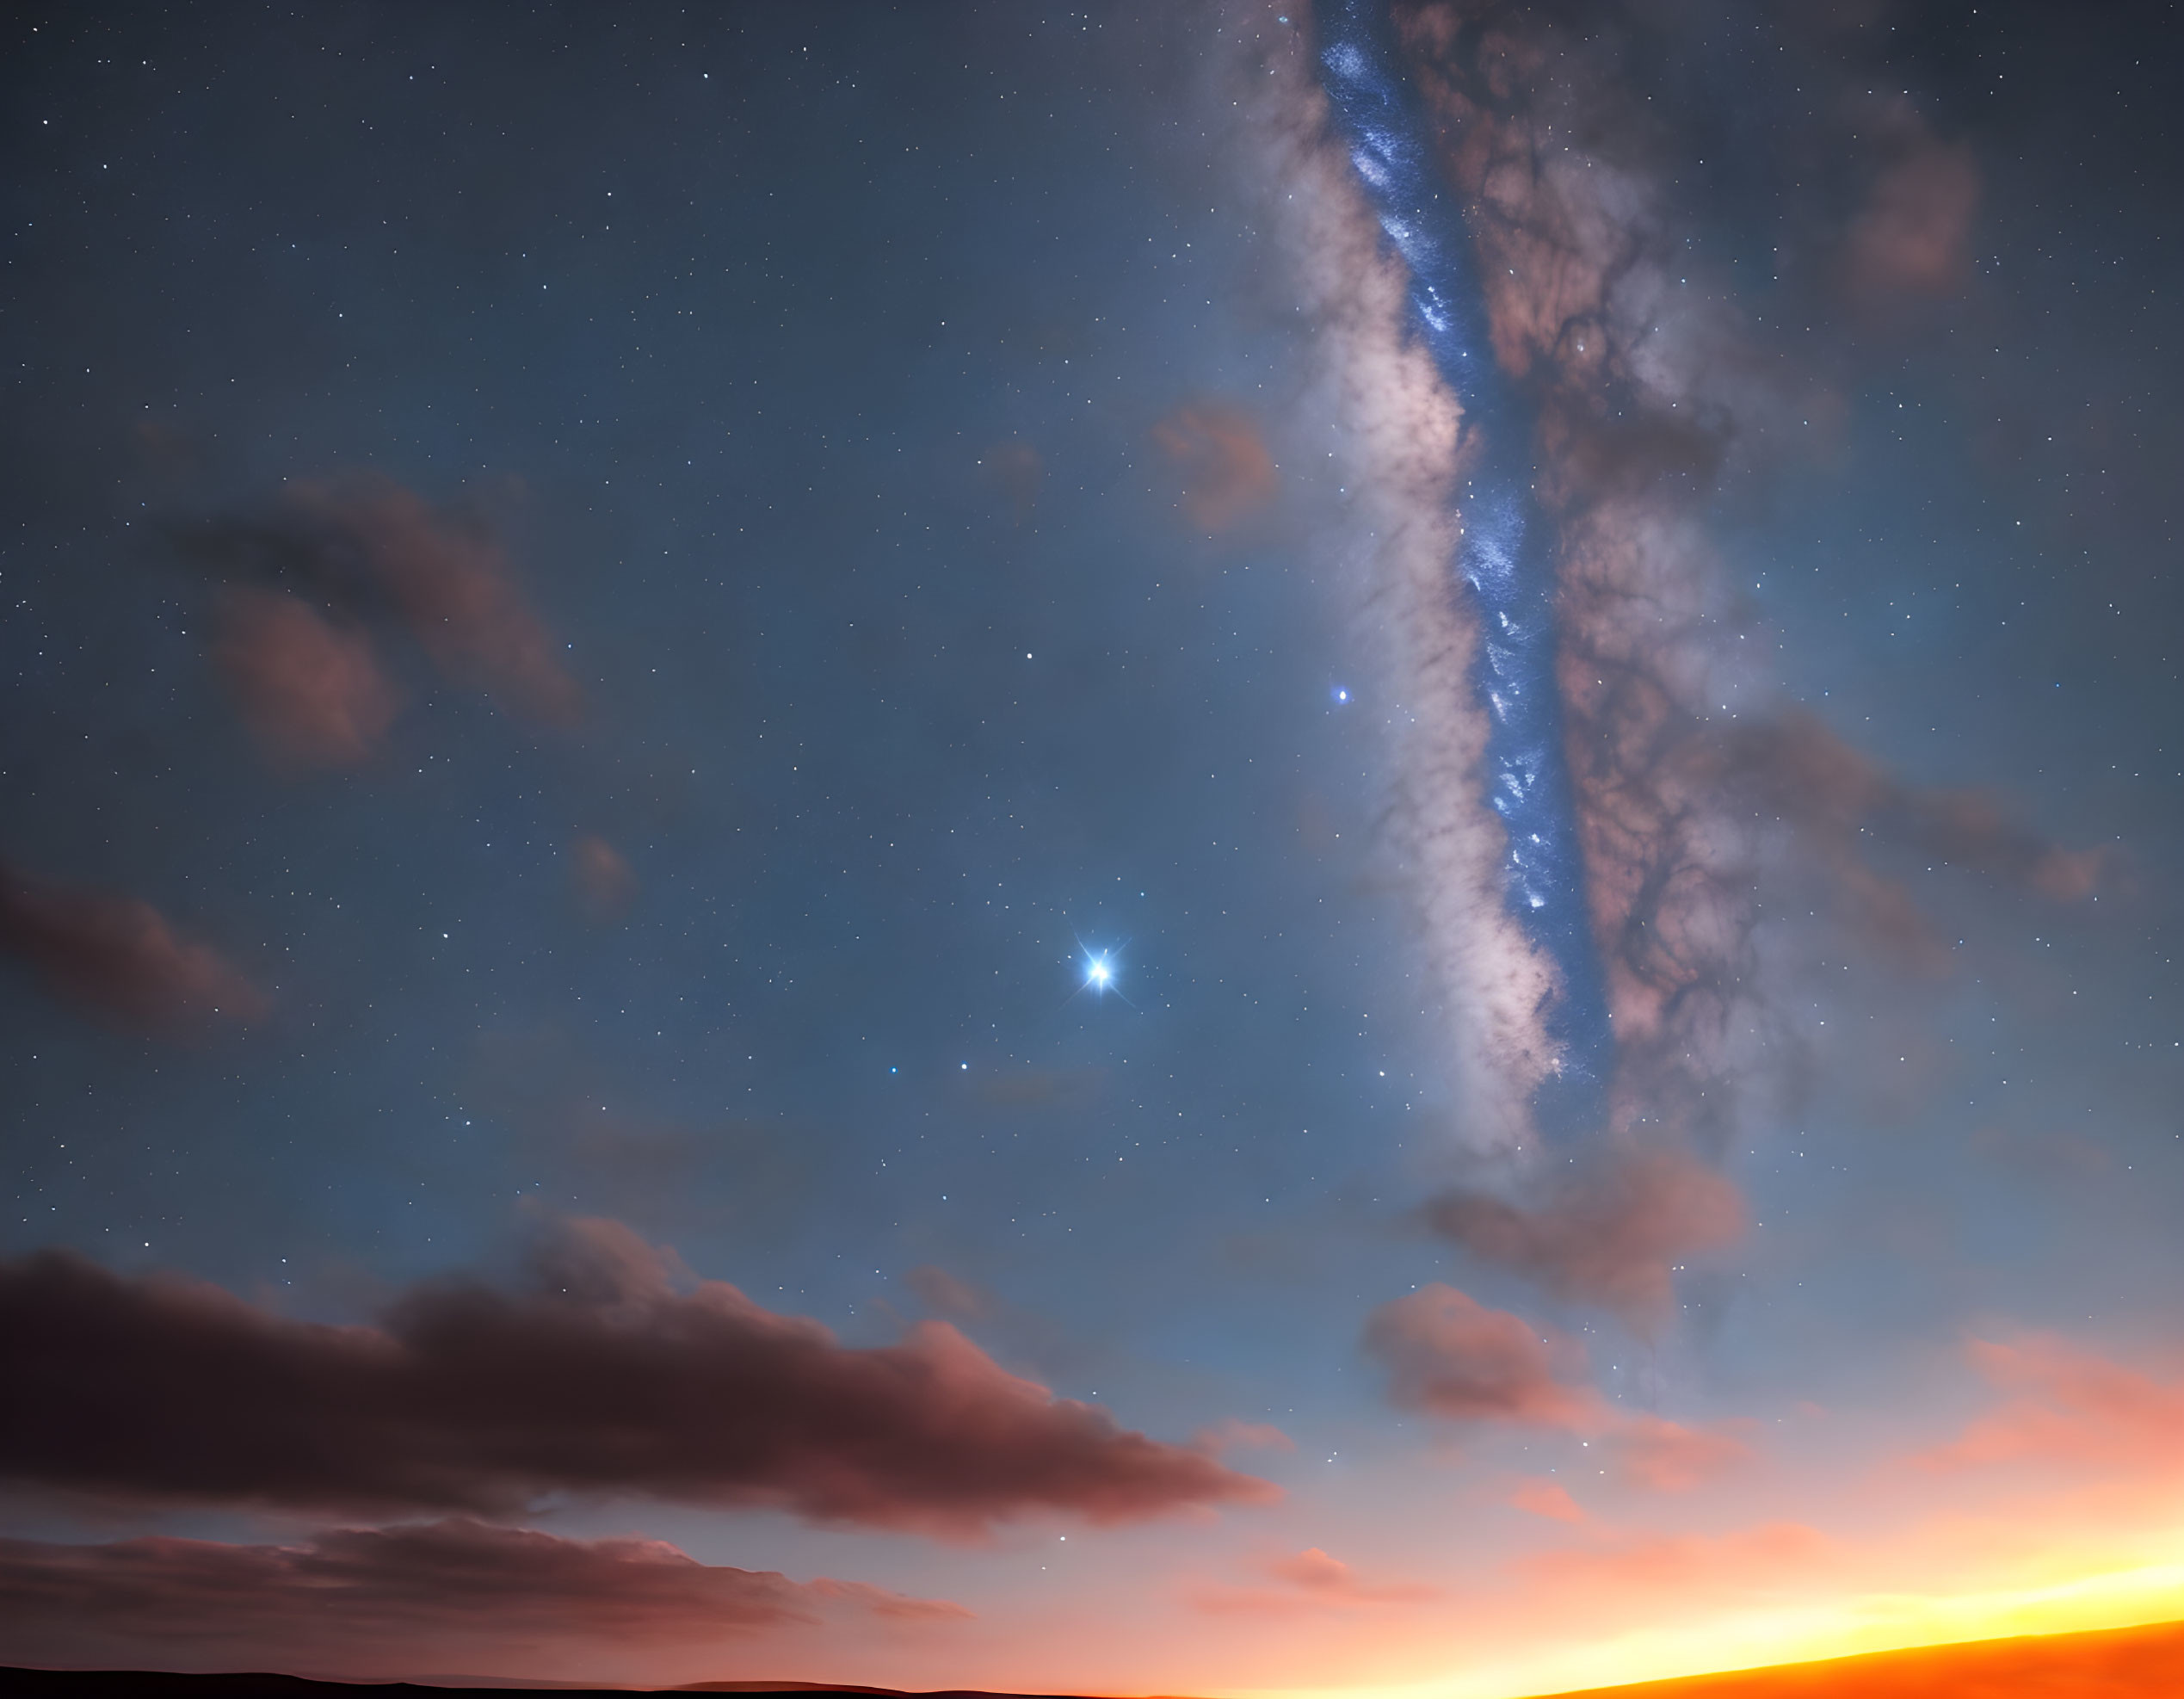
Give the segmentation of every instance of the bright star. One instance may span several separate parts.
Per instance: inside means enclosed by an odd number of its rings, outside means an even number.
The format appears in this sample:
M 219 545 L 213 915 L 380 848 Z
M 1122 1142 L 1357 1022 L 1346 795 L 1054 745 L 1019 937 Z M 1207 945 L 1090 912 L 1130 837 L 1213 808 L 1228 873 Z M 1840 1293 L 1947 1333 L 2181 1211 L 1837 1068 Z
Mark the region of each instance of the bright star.
M 1120 967 L 1116 959 L 1123 947 L 1114 946 L 1095 951 L 1078 938 L 1083 970 L 1082 978 L 1076 990 L 1069 993 L 1071 1000 L 1086 992 L 1101 999 L 1111 994 L 1134 1010 L 1138 1006 L 1120 987 Z

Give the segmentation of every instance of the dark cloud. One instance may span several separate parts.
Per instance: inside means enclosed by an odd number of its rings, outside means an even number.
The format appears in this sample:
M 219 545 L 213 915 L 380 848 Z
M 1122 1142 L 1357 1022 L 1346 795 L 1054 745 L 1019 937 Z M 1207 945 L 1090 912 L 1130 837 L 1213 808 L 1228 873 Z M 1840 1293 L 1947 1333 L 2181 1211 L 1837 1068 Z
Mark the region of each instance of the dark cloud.
M 236 588 L 225 599 L 214 653 L 244 722 L 278 763 L 300 767 L 350 766 L 365 761 L 376 751 L 398 710 L 399 696 L 380 667 L 369 638 L 361 631 L 338 628 L 294 596 Z
M 847 1615 L 898 1621 L 965 1619 L 962 1607 L 823 1578 L 800 1585 L 777 1572 L 702 1565 L 665 1542 L 633 1538 L 582 1541 L 458 1519 L 398 1527 L 323 1531 L 296 1546 L 250 1546 L 154 1537 L 86 1546 L 0 1540 L 0 1658 L 15 1664 L 95 1665 L 130 1661 L 207 1665 L 294 1662 L 313 1668 L 417 1669 L 449 1656 L 493 1657 L 544 1645 L 639 1647 L 709 1643 Z
M 1481 1259 L 1525 1275 L 1560 1297 L 1600 1306 L 1642 1331 L 1657 1330 L 1674 1312 L 1673 1271 L 1688 1256 L 1725 1247 L 1741 1236 L 1747 1220 L 1742 1195 L 1731 1180 L 1700 1162 L 1665 1151 L 1632 1150 L 1555 1173 L 1521 1204 L 1483 1190 L 1452 1189 L 1425 1207 L 1428 1224 Z
M 415 494 L 387 480 L 365 479 L 303 487 L 296 497 L 303 510 L 355 541 L 418 640 L 443 671 L 473 681 L 497 695 L 547 721 L 567 724 L 582 711 L 581 691 L 561 664 L 553 639 L 518 587 L 504 551 L 484 528 L 435 510 Z
M 2119 858 L 2107 848 L 2064 849 L 2026 827 L 2002 800 L 1983 792 L 1914 788 L 1803 712 L 1742 714 L 1725 726 L 1676 707 L 1640 657 L 1612 661 L 1595 649 L 1586 663 L 1611 682 L 1604 708 L 1575 742 L 1584 774 L 1597 935 L 1614 998 L 1619 1049 L 1617 1123 L 1626 1132 L 1666 1134 L 1710 1156 L 1727 1148 L 1751 1099 L 1790 1091 L 1798 1047 L 1792 1040 L 1764 1056 L 1738 1033 L 1786 1039 L 1779 990 L 1762 977 L 1754 940 L 1761 913 L 1806 911 L 1823 920 L 1831 943 L 1850 936 L 1871 958 L 1931 978 L 1951 971 L 1951 949 L 1895 867 L 1949 865 L 2009 892 L 2059 903 L 2079 903 L 2118 883 Z
M 0 862 L 0 952 L 24 961 L 54 995 L 101 1017 L 133 1029 L 170 1033 L 213 1019 L 250 1022 L 267 1013 L 268 1000 L 241 972 L 208 945 L 183 940 L 158 911 L 139 899 L 42 881 Z
M 1590 1430 L 1606 1424 L 1607 1409 L 1590 1388 L 1571 1384 L 1564 1373 L 1573 1353 L 1556 1347 L 1518 1316 L 1486 1308 L 1459 1290 L 1435 1282 L 1379 1308 L 1367 1319 L 1364 1348 L 1389 1371 L 1389 1398 L 1397 1406 L 1458 1421 L 1497 1421 L 1574 1430 Z
M 1435 1282 L 1373 1312 L 1365 1331 L 1365 1348 L 1389 1370 L 1388 1396 L 1394 1405 L 1457 1423 L 1502 1422 L 1588 1436 L 1624 1484 L 1652 1492 L 1680 1492 L 1703 1484 L 1749 1460 L 1752 1454 L 1734 1425 L 1694 1428 L 1653 1415 L 1628 1412 L 1608 1404 L 1582 1380 L 1582 1352 L 1574 1343 L 1547 1336 L 1517 1315 L 1487 1309 L 1460 1291 Z M 1534 1513 L 1563 1520 L 1581 1520 L 1583 1513 L 1563 1492 L 1543 1492 L 1536 1482 L 1511 1502 Z
M 2092 896 L 2113 873 L 2112 855 L 2101 849 L 2064 850 L 2018 823 L 2000 799 L 1977 791 L 1921 789 L 1906 784 L 1808 714 L 1794 713 L 1742 726 L 1724 734 L 1694 735 L 1680 760 L 1695 786 L 1713 790 L 1738 811 L 1781 832 L 1780 859 L 1817 871 L 1839 915 L 1857 925 L 1870 942 L 1934 972 L 1945 966 L 1941 946 L 1907 887 L 1875 865 L 1872 850 L 1897 848 L 2055 901 L 2073 902 Z
M 998 1518 L 1046 1511 L 1118 1523 L 1183 1508 L 1270 1500 L 1275 1489 L 1194 1451 L 1120 1429 L 1107 1413 L 1006 1373 L 946 1322 L 922 1322 L 894 1346 L 851 1350 L 816 1322 L 766 1311 L 731 1285 L 707 1282 L 682 1289 L 670 1261 L 617 1223 L 568 1223 L 540 1248 L 531 1290 L 515 1294 L 457 1281 L 413 1288 L 374 1325 L 334 1327 L 278 1318 L 217 1288 L 167 1276 L 126 1280 L 70 1253 L 51 1251 L 0 1267 L 0 1346 L 16 1394 L 0 1412 L 0 1467 L 15 1480 L 124 1498 L 212 1503 L 508 1513 L 555 1491 L 777 1507 L 807 1518 L 973 1537 Z
M 1181 476 L 1183 510 L 1195 528 L 1214 534 L 1231 529 L 1270 503 L 1279 490 L 1278 471 L 1256 423 L 1249 416 L 1232 407 L 1211 401 L 1183 405 L 1156 423 L 1151 430 L 1154 441 Z
M 570 724 L 582 713 L 582 692 L 562 663 L 559 646 L 524 594 L 503 547 L 482 522 L 433 507 L 412 491 L 379 476 L 293 484 L 268 508 L 170 528 L 170 539 L 185 557 L 230 581 L 270 583 L 311 592 L 356 617 L 386 618 L 406 628 L 444 674 L 485 689 L 502 701 L 550 723 Z
M 1995 800 L 1966 792 L 1921 792 L 1892 778 L 1868 757 L 1847 744 L 1811 715 L 1794 714 L 1734 729 L 1697 747 L 1692 758 L 1703 774 L 1763 806 L 1808 841 L 1821 840 L 1831 858 L 1848 852 L 1843 843 L 1869 825 L 1940 859 L 2016 882 L 2075 895 L 2090 885 L 2086 874 L 2073 870 L 2082 858 L 2063 856 L 2032 834 L 2011 825 Z

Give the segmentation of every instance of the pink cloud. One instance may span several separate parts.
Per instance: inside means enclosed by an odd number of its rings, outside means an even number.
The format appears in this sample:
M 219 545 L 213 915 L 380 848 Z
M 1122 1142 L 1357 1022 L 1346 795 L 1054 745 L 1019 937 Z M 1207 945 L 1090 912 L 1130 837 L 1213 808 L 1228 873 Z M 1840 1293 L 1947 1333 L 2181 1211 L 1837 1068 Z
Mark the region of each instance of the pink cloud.
M 1619 1410 L 1580 1381 L 1582 1352 L 1572 1343 L 1545 1335 L 1518 1316 L 1486 1308 L 1456 1289 L 1436 1282 L 1373 1312 L 1365 1329 L 1365 1348 L 1389 1370 L 1389 1397 L 1395 1405 L 1459 1423 L 1498 1422 L 1591 1436 L 1625 1484 L 1662 1493 L 1687 1491 L 1749 1460 L 1751 1451 L 1731 1424 L 1694 1428 L 1656 1416 Z M 1580 1514 L 1558 1487 L 1536 1481 L 1521 1484 L 1511 1503 L 1538 1514 L 1574 1520 Z
M 1653 1416 L 1629 1418 L 1619 1427 L 1611 1443 L 1619 1472 L 1627 1480 L 1657 1492 L 1679 1492 L 1706 1484 L 1751 1459 L 1751 1447 L 1726 1426 L 1693 1428 Z
M 903 1277 L 904 1283 L 935 1313 L 960 1320 L 973 1321 L 990 1317 L 996 1307 L 991 1294 L 932 1264 L 922 1264 L 909 1270 Z
M 505 553 L 488 532 L 435 510 L 416 495 L 383 478 L 305 486 L 294 497 L 301 510 L 360 553 L 427 653 L 449 675 L 469 679 L 536 717 L 559 725 L 574 721 L 582 711 L 582 692 L 565 667 L 552 637 L 519 587 Z
M 1232 1448 L 1293 1453 L 1297 1448 L 1293 1439 L 1274 1424 L 1248 1423 L 1235 1418 L 1227 1418 L 1199 1430 L 1193 1437 L 1193 1445 L 1216 1456 Z
M 1572 1523 L 1585 1522 L 1587 1515 L 1561 1485 L 1538 1478 L 1521 1481 L 1507 1501 L 1514 1507 L 1547 1519 Z
M 1877 176 L 1867 201 L 1850 228 L 1844 252 L 1845 279 L 1853 291 L 1867 295 L 1891 293 L 1945 296 L 1959 292 L 1971 274 L 1971 238 L 1982 184 L 1979 171 L 1969 145 L 1942 143 L 1918 131 L 1908 147 Z
M 214 1018 L 248 1023 L 267 1013 L 268 1001 L 241 972 L 210 946 L 179 937 L 163 914 L 139 899 L 35 880 L 0 862 L 0 952 L 23 961 L 56 997 L 125 1027 L 145 1031 L 172 1031 Z
M 1974 1421 L 1953 1442 L 1916 1460 L 1926 1467 L 1940 1470 L 2020 1461 L 2144 1473 L 2169 1480 L 2184 1470 L 2178 1438 L 2184 1434 L 2184 1382 L 2164 1381 L 2048 1335 L 2037 1335 L 2012 1344 L 1976 1339 L 1967 1347 L 1971 1360 L 1990 1381 L 2012 1394 L 2000 1408 Z
M 213 651 L 244 720 L 277 763 L 294 766 L 350 766 L 366 761 L 375 752 L 399 708 L 398 695 L 380 669 L 369 639 L 360 631 L 338 629 L 302 602 L 288 595 L 233 590 L 224 599 L 221 634 Z
M 1453 1189 L 1426 1207 L 1428 1224 L 1483 1259 L 1527 1276 L 1555 1294 L 1607 1307 L 1640 1330 L 1657 1328 L 1675 1313 L 1673 1270 L 1683 1258 L 1731 1245 L 1743 1234 L 1746 1217 L 1741 1193 L 1729 1178 L 1694 1159 L 1666 1151 L 1627 1151 L 1589 1166 L 1552 1176 L 1528 1207 L 1484 1192 Z
M 1438 1597 L 1440 1590 L 1419 1584 L 1402 1583 L 1369 1585 L 1361 1581 L 1349 1565 L 1315 1546 L 1268 1565 L 1268 1572 L 1278 1580 L 1286 1582 L 1307 1594 L 1342 1603 L 1376 1604 L 1422 1602 Z
M 1241 411 L 1218 403 L 1203 402 L 1184 405 L 1153 425 L 1152 438 L 1183 479 L 1183 509 L 1193 527 L 1210 534 L 1230 530 L 1271 502 L 1280 488 L 1276 466 L 1255 421 Z
M 1606 1425 L 1608 1411 L 1591 1389 L 1570 1384 L 1558 1371 L 1569 1350 L 1558 1351 L 1531 1325 L 1513 1314 L 1488 1309 L 1461 1292 L 1437 1282 L 1373 1311 L 1365 1327 L 1365 1349 L 1390 1371 L 1389 1396 L 1395 1405 L 1463 1422 L 1484 1420 L 1587 1431 Z
M 1262 1571 L 1277 1586 L 1200 1588 L 1191 1597 L 1199 1609 L 1215 1615 L 1283 1615 L 1305 1609 L 1342 1611 L 1422 1603 L 1441 1597 L 1441 1590 L 1423 1584 L 1399 1582 L 1368 1583 L 1360 1579 L 1351 1566 L 1316 1546 L 1265 1563 Z

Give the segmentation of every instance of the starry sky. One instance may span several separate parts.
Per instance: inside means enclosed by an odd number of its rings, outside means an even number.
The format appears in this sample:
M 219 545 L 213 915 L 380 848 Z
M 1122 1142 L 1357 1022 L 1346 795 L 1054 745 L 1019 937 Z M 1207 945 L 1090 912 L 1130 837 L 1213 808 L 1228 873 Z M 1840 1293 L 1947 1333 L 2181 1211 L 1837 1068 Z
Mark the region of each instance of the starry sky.
M 1865 0 L 1396 0 L 830 3 L 19 9 L 4 27 L 0 454 L 0 1662 L 653 1682 L 768 1677 L 1060 1691 L 1499 1696 L 1929 1641 L 2184 1616 L 2181 940 L 2184 770 L 2175 469 L 2184 432 L 2175 9 Z M 1529 504 L 1554 817 L 1553 940 L 1518 911 L 1489 603 L 1457 565 L 1502 491 Z M 1416 261 L 1339 96 L 1344 29 L 1378 43 L 1487 376 L 1466 380 L 1418 318 Z

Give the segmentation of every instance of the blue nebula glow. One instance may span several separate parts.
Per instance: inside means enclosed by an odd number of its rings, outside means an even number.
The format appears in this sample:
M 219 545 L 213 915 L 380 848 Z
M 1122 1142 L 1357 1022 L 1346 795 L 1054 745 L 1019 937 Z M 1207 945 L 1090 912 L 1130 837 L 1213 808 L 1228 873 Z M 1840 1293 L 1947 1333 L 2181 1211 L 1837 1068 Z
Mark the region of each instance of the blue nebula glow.
M 1486 306 L 1462 209 L 1434 165 L 1425 122 L 1404 77 L 1382 0 L 1323 0 L 1318 8 L 1323 81 L 1354 164 L 1388 243 L 1407 268 L 1415 332 L 1465 409 L 1468 475 L 1458 501 L 1463 528 L 1452 569 L 1476 613 L 1483 638 L 1471 682 L 1489 716 L 1486 798 L 1506 825 L 1505 902 L 1526 934 L 1557 966 L 1560 986 L 1546 1026 L 1562 1048 L 1562 1078 L 1538 1106 L 1544 1131 L 1569 1131 L 1595 1119 L 1612 1041 L 1600 963 L 1589 925 L 1556 671 L 1554 543 L 1534 492 L 1534 417 L 1492 357 Z

